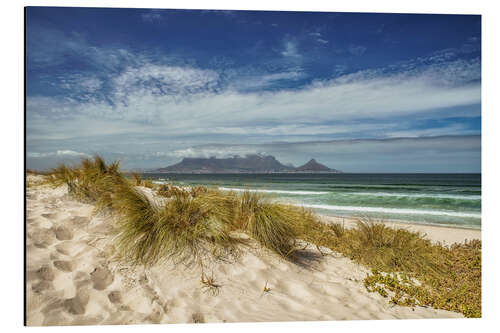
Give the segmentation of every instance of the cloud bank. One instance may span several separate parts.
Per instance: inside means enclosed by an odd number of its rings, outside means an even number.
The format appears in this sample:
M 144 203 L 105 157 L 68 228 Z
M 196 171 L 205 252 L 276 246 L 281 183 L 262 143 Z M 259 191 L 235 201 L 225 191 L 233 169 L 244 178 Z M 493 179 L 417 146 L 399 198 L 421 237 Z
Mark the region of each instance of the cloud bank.
M 320 75 L 311 68 L 318 60 L 315 53 L 307 49 L 307 39 L 284 34 L 271 50 L 260 50 L 258 41 L 248 53 L 255 57 L 260 53 L 273 54 L 274 58 L 263 65 L 238 65 L 229 57 L 220 57 L 204 63 L 172 52 L 154 50 L 142 51 L 121 45 L 104 46 L 92 44 L 84 34 L 39 27 L 28 31 L 28 95 L 26 99 L 27 151 L 28 162 L 36 166 L 50 166 L 63 159 L 76 159 L 98 153 L 123 160 L 125 167 L 159 167 L 178 161 L 181 157 L 243 155 L 249 153 L 274 154 L 279 160 L 299 164 L 312 157 L 319 158 L 333 167 L 350 171 L 432 170 L 480 171 L 481 64 L 480 57 L 476 56 L 478 41 L 468 41 L 461 47 L 441 50 L 405 61 L 368 69 L 352 70 L 352 66 L 327 60 L 324 71 L 332 75 Z M 310 42 L 325 48 L 336 48 L 335 41 L 319 28 L 303 33 Z M 136 20 L 154 27 L 168 25 L 169 19 L 158 11 L 141 11 Z M 364 57 L 373 49 L 365 45 L 354 43 L 339 51 L 356 59 Z M 68 57 L 84 69 L 73 70 L 72 64 L 64 63 Z M 399 162 L 387 163 L 389 156 L 399 156 Z M 361 165 L 366 157 L 370 158 L 370 165 Z

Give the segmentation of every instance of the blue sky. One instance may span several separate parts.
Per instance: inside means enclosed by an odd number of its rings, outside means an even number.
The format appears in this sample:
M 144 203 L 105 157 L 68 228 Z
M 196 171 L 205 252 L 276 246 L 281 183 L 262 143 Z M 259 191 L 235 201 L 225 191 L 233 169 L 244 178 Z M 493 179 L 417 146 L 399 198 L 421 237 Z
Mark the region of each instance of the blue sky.
M 124 168 L 151 168 L 169 165 L 185 157 L 204 156 L 223 157 L 253 153 L 271 154 L 284 163 L 302 164 L 311 158 L 345 172 L 481 172 L 481 17 L 476 15 L 431 15 L 232 11 L 161 10 L 28 7 L 27 12 L 27 167 L 45 168 L 97 153 L 109 159 L 121 159 Z

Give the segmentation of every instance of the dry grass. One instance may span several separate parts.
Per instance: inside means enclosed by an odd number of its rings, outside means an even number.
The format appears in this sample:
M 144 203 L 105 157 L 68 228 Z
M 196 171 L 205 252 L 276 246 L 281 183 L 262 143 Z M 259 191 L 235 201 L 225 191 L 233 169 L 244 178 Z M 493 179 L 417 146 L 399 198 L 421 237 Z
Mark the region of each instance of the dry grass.
M 107 165 L 102 157 L 96 155 L 93 159 L 86 158 L 81 161 L 80 165 L 72 167 L 67 166 L 63 164 L 51 170 L 47 181 L 54 186 L 67 185 L 69 193 L 77 199 L 83 202 L 95 204 L 97 212 L 111 207 L 116 186 L 124 184 L 126 180 L 119 170 L 119 162 L 114 162 Z
M 151 201 L 142 192 L 132 187 L 128 186 L 121 189 L 115 200 L 114 209 L 119 216 L 119 233 L 116 242 L 122 256 L 136 264 L 152 265 L 170 258 L 187 263 L 199 262 L 204 254 L 211 253 L 216 256 L 233 247 L 236 242 L 229 234 L 228 228 L 211 214 L 210 208 L 197 199 L 182 195 L 173 197 L 161 205 Z
M 243 231 L 256 240 L 262 245 L 268 248 L 283 257 L 292 259 L 295 251 L 296 235 L 297 237 L 295 225 L 301 224 L 304 216 L 302 210 L 286 205 L 271 202 L 259 194 L 246 191 L 240 194 L 232 192 L 224 192 L 216 190 L 208 190 L 197 197 L 211 207 L 216 217 L 229 226 L 231 230 Z
M 330 248 L 371 269 L 371 273 L 367 277 L 364 282 L 367 289 L 378 293 L 385 297 L 391 296 L 391 303 L 409 306 L 421 305 L 463 313 L 466 317 L 481 317 L 481 241 L 477 240 L 463 244 L 455 244 L 449 247 L 434 244 L 423 238 L 421 234 L 401 229 L 390 228 L 381 223 L 359 222 L 356 228 L 346 229 L 338 224 L 328 225 L 311 218 L 304 223 L 298 233 L 300 237 L 314 244 Z
M 154 184 L 151 179 L 147 179 L 143 182 L 143 186 L 147 188 L 153 189 L 154 188 Z
M 37 175 L 45 175 L 48 173 L 46 172 L 40 171 L 27 168 L 26 169 L 26 174 Z
M 271 288 L 269 287 L 268 286 L 268 282 L 266 281 L 263 289 L 263 293 L 267 293 L 271 292 Z
M 206 274 L 202 271 L 200 281 L 202 285 L 202 288 L 206 289 L 205 290 L 205 292 L 209 292 L 210 293 L 214 296 L 218 295 L 222 286 L 216 282 L 213 272 L 210 276 L 204 275 Z
M 189 195 L 188 191 L 178 187 L 166 184 L 162 184 L 156 189 L 156 194 L 163 197 L 170 198 L 174 196 L 187 196 Z
M 133 172 L 132 175 L 132 180 L 134 185 L 137 186 L 141 186 L 142 182 L 142 178 L 140 174 L 135 172 Z

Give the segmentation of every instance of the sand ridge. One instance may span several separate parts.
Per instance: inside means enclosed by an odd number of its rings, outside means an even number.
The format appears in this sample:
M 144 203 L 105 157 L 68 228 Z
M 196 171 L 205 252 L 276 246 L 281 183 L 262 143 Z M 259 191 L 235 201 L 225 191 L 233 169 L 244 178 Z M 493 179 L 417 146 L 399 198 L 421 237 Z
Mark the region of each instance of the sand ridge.
M 419 318 L 461 318 L 462 314 L 422 307 L 411 308 L 391 305 L 388 300 L 376 293 L 369 293 L 362 284 L 367 269 L 327 249 L 321 249 L 322 254 L 313 246 L 306 247 L 300 254 L 301 259 L 297 264 L 282 260 L 250 239 L 237 255 L 226 260 L 212 261 L 204 269 L 205 277 L 214 277 L 214 286 L 208 287 L 200 282 L 201 268 L 196 265 L 189 266 L 168 262 L 148 268 L 131 266 L 113 258 L 112 238 L 114 233 L 113 218 L 105 215 L 92 216 L 93 206 L 73 200 L 64 187 L 53 189 L 47 186 L 30 186 L 27 190 L 27 237 L 26 241 L 27 261 L 26 273 L 27 283 L 27 324 L 31 326 L 54 325 L 231 322 L 282 321 Z M 37 177 L 29 176 L 27 181 L 35 181 Z

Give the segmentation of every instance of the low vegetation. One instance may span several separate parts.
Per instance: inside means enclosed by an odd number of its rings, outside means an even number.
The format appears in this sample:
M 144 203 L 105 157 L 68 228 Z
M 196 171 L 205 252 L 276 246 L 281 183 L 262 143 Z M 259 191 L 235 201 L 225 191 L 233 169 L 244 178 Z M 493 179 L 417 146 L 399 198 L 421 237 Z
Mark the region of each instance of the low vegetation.
M 156 186 L 149 180 L 143 181 L 140 175 L 134 173 L 130 180 L 122 175 L 117 162 L 107 165 L 101 157 L 97 156 L 92 159 L 83 159 L 80 165 L 72 167 L 61 165 L 50 172 L 47 180 L 55 186 L 66 184 L 71 195 L 82 201 L 96 204 L 96 211 L 108 210 L 116 216 L 118 231 L 115 240 L 119 255 L 123 259 L 136 264 L 151 265 L 170 259 L 186 263 L 199 263 L 203 267 L 203 257 L 210 256 L 219 257 L 232 252 L 241 240 L 233 232 L 243 232 L 267 248 L 288 260 L 295 260 L 301 252 L 296 245 L 298 238 L 319 247 L 326 247 L 349 258 L 370 269 L 364 283 L 367 290 L 378 293 L 395 304 L 410 306 L 419 305 L 460 312 L 469 317 L 481 317 L 481 242 L 477 240 L 450 246 L 431 243 L 420 234 L 401 229 L 390 228 L 381 223 L 361 222 L 354 228 L 347 228 L 339 224 L 323 224 L 310 210 L 273 202 L 260 194 L 248 192 L 238 193 L 200 187 L 184 189 L 166 184 Z M 202 284 L 213 289 L 216 285 L 214 278 L 202 275 Z M 139 185 L 152 188 L 156 196 L 147 193 L 140 189 Z
M 118 221 L 119 231 L 116 241 L 119 252 L 126 259 L 136 264 L 152 265 L 170 258 L 188 263 L 199 262 L 205 253 L 211 253 L 216 255 L 234 246 L 235 241 L 229 234 L 228 228 L 212 216 L 210 209 L 197 199 L 182 195 L 176 195 L 166 202 L 161 204 L 146 196 L 143 192 L 127 184 L 120 189 L 113 206 L 115 213 L 120 217 Z
M 153 180 L 147 179 L 143 182 L 143 186 L 147 188 L 153 189 L 154 187 L 154 183 L 151 181 Z
M 51 170 L 49 177 L 48 182 L 55 186 L 59 186 L 65 183 L 68 187 L 68 192 L 77 199 L 81 201 L 94 204 L 96 208 L 96 212 L 111 208 L 116 187 L 126 182 L 125 178 L 119 170 L 119 162 L 114 162 L 108 165 L 105 162 L 100 156 L 96 156 L 92 159 L 86 158 L 82 160 L 80 165 L 72 167 L 61 164 L 56 168 Z
M 132 181 L 135 186 L 141 186 L 142 184 L 142 178 L 140 174 L 135 172 L 133 173 L 132 174 Z
M 390 301 L 394 304 L 409 306 L 421 305 L 463 313 L 467 317 L 481 317 L 481 241 L 477 240 L 449 246 L 434 244 L 423 238 L 421 234 L 401 229 L 390 228 L 381 223 L 359 222 L 357 228 L 347 229 L 338 224 L 326 225 L 312 219 L 303 226 L 299 236 L 312 243 L 329 248 L 371 269 L 371 273 L 365 279 L 364 284 L 369 291 L 377 292 L 385 297 L 390 297 Z

